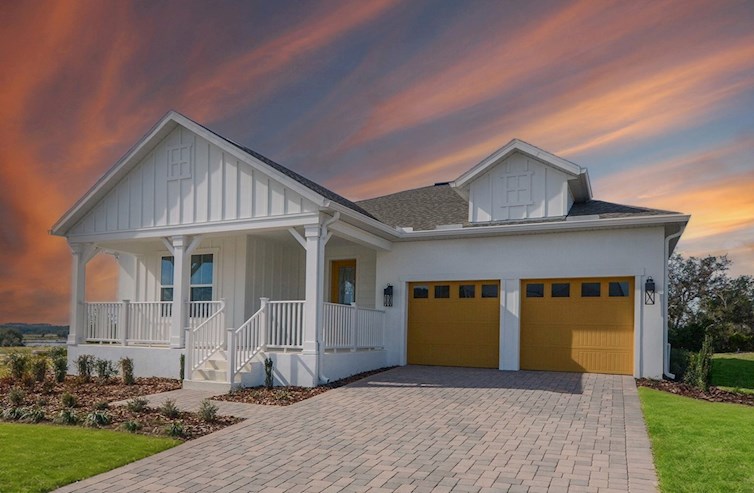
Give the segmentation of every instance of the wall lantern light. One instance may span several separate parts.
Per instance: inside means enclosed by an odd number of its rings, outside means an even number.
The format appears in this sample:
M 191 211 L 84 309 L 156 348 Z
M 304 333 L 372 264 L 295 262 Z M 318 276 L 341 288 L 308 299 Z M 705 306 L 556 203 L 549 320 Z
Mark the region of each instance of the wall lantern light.
M 644 301 L 646 305 L 655 305 L 655 296 L 656 288 L 655 283 L 652 277 L 648 277 L 645 282 L 644 293 Z
M 387 307 L 392 307 L 393 305 L 393 286 L 389 284 L 385 287 L 383 291 L 384 297 L 384 306 Z

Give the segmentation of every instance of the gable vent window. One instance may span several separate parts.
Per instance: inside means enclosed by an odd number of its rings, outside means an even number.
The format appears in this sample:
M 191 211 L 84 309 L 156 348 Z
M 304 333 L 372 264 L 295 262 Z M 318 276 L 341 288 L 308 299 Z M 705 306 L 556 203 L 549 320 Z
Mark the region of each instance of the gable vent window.
M 532 171 L 507 174 L 502 177 L 503 185 L 503 202 L 505 206 L 529 205 L 532 204 L 532 196 L 531 192 L 532 184 Z
M 186 145 L 182 146 L 167 147 L 167 180 L 174 180 L 187 179 L 192 177 L 192 145 Z

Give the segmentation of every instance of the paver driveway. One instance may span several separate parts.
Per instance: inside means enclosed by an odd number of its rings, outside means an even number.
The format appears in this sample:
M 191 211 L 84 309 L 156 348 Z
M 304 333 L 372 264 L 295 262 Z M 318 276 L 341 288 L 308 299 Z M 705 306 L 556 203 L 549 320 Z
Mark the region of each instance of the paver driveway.
M 539 372 L 502 372 L 495 370 L 403 366 L 288 407 L 249 406 L 246 410 L 247 421 L 113 471 L 67 487 L 59 491 L 159 492 L 335 491 L 495 491 L 656 491 L 656 480 L 648 441 L 633 378 L 617 376 Z

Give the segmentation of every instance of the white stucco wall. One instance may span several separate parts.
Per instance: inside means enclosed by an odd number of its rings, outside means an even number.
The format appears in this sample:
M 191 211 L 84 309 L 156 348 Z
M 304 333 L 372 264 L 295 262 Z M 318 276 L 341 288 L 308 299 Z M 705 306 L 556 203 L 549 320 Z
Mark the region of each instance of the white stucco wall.
M 107 359 L 116 364 L 122 357 L 130 357 L 134 362 L 134 373 L 136 377 L 151 377 L 180 378 L 180 355 L 184 353 L 184 349 L 175 349 L 163 347 L 147 347 L 111 345 L 85 344 L 87 345 L 68 345 L 68 357 L 69 373 L 76 374 L 76 366 L 75 361 L 79 355 L 88 354 L 100 359 Z
M 396 242 L 391 251 L 377 253 L 377 277 L 375 302 L 382 307 L 381 289 L 390 282 L 394 287 L 394 306 L 386 309 L 386 348 L 388 352 L 387 365 L 406 365 L 407 283 L 411 281 L 497 279 L 501 280 L 501 328 L 500 369 L 519 370 L 520 280 L 532 278 L 636 276 L 635 315 L 635 348 L 641 347 L 641 351 L 635 351 L 635 376 L 661 377 L 663 361 L 663 323 L 659 295 L 656 305 L 644 305 L 640 290 L 647 275 L 653 277 L 660 293 L 664 291 L 663 280 L 663 227 L 642 228 L 525 235 L 491 238 L 459 239 L 404 242 Z

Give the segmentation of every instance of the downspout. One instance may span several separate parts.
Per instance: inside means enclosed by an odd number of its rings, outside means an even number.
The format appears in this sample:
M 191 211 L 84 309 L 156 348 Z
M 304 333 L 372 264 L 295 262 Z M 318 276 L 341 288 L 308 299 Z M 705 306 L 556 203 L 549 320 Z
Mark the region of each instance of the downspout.
M 669 287 L 668 282 L 669 272 L 668 265 L 670 253 L 670 249 L 669 245 L 670 241 L 681 236 L 685 229 L 685 225 L 681 225 L 679 231 L 666 237 L 664 245 L 664 266 L 663 287 L 662 306 L 663 328 L 663 363 L 664 375 L 671 379 L 675 379 L 675 375 L 670 372 L 670 345 L 668 342 L 668 301 Z
M 323 366 L 323 355 L 324 355 L 322 316 L 323 305 L 319 307 L 320 313 L 317 330 L 317 371 L 318 373 L 317 378 L 319 383 L 330 383 L 330 378 L 325 375 L 322 370 Z M 324 264 L 325 248 L 331 237 L 331 233 L 328 233 L 328 226 L 336 222 L 340 219 L 340 212 L 335 212 L 333 216 L 322 224 L 321 229 L 321 237 L 322 245 L 320 254 L 323 258 L 322 264 Z M 324 276 L 324 271 L 321 275 Z

